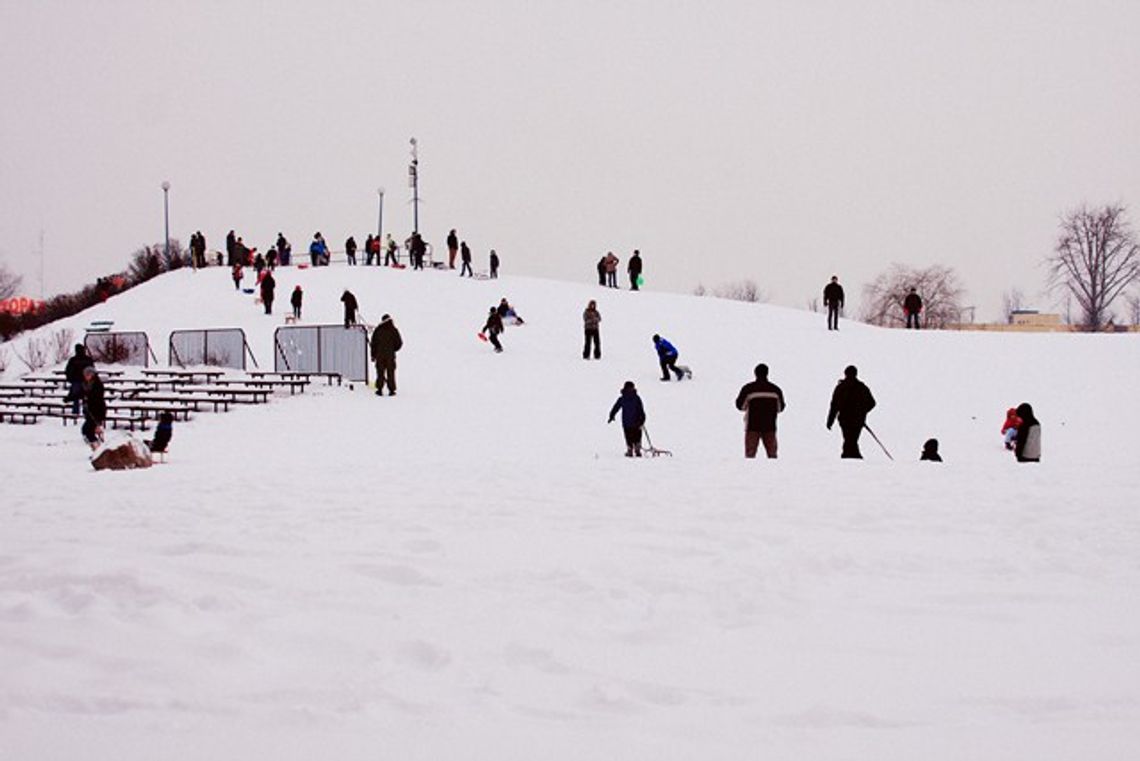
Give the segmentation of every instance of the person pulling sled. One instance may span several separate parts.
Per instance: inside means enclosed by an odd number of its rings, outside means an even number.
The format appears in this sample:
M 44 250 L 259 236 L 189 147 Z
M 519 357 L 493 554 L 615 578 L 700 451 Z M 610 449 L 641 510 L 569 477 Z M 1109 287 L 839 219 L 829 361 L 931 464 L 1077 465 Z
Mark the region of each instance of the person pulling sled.
M 677 381 L 692 377 L 692 371 L 686 366 L 680 366 L 676 364 L 679 354 L 678 350 L 666 339 L 655 333 L 652 338 L 659 360 L 660 367 L 662 372 L 662 381 L 671 381 L 670 372 L 675 373 Z
M 619 397 L 610 410 L 607 423 L 612 423 L 619 411 L 621 412 L 623 433 L 626 446 L 625 457 L 642 457 L 642 430 L 646 417 L 643 404 L 632 381 L 626 381 L 623 386 Z

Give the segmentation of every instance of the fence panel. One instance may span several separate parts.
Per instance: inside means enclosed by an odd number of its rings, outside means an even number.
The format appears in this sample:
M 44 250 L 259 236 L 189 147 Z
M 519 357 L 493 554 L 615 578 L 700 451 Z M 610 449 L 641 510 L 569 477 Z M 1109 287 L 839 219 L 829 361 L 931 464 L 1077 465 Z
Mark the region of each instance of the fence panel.
M 169 342 L 169 366 L 203 365 L 241 369 L 246 369 L 246 358 L 248 347 L 244 331 L 239 328 L 222 329 L 185 330 L 171 332 Z
M 152 355 L 147 334 L 143 332 L 109 332 L 105 333 L 88 333 L 83 341 L 89 355 L 98 364 L 117 364 L 149 366 L 149 360 Z
M 368 330 L 359 325 L 346 328 L 340 325 L 282 326 L 275 331 L 275 371 L 331 372 L 339 373 L 346 380 L 368 382 L 369 376 Z

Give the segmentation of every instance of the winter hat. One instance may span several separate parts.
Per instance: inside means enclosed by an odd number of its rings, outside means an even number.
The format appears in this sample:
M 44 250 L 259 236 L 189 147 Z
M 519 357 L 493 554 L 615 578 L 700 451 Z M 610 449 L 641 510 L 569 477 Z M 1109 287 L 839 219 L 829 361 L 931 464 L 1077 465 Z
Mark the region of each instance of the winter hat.
M 754 374 L 757 379 L 762 379 L 767 377 L 769 370 L 768 366 L 764 363 L 759 363 L 754 369 Z
M 850 365 L 845 368 L 844 374 L 846 378 L 853 379 L 857 377 L 857 369 L 854 365 Z
M 631 391 L 635 390 L 635 384 L 631 381 L 626 381 L 623 385 L 622 390 L 623 392 L 627 391 Z
M 936 454 L 938 451 L 939 441 L 935 438 L 931 438 L 926 441 L 923 446 L 923 452 L 926 453 Z
M 656 342 L 660 341 L 660 337 L 658 334 L 654 334 L 652 338 L 653 341 Z
M 387 322 L 391 320 L 390 315 L 387 314 L 383 314 L 381 320 L 383 322 Z

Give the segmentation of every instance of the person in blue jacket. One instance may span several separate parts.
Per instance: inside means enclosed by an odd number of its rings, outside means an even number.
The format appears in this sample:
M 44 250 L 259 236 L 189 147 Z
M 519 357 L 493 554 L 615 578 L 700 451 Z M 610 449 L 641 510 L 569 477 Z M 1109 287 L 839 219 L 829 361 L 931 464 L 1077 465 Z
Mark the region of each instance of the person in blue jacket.
M 662 374 L 661 381 L 667 381 L 671 380 L 669 373 L 671 371 L 676 375 L 678 382 L 685 376 L 685 372 L 676 366 L 676 362 L 678 358 L 679 354 L 676 348 L 667 340 L 656 333 L 653 337 L 653 342 L 658 355 Z
M 611 409 L 608 419 L 608 423 L 612 423 L 619 410 L 621 411 L 623 432 L 627 448 L 625 457 L 642 457 L 641 442 L 642 430 L 646 417 L 642 402 L 632 381 L 626 381 L 622 387 L 621 394 Z

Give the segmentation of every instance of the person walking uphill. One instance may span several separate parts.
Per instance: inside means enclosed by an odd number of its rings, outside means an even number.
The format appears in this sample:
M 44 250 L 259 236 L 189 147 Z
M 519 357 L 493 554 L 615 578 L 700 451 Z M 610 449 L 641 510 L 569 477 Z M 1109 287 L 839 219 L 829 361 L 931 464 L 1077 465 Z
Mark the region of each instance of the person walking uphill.
M 260 288 L 261 298 L 264 305 L 266 315 L 272 314 L 272 305 L 274 300 L 276 283 L 271 271 L 266 270 L 260 284 Z
M 68 392 L 64 400 L 72 403 L 72 413 L 77 415 L 80 410 L 80 403 L 84 396 L 84 370 L 89 367 L 94 367 L 94 363 L 83 344 L 75 344 L 74 353 L 65 366 L 64 375 L 68 385 Z
M 1041 436 L 1040 421 L 1036 418 L 1030 403 L 1022 403 L 1016 408 L 1016 412 L 1021 422 L 1017 429 L 1017 436 L 1014 450 L 1017 462 L 1040 462 L 1041 454 Z
M 347 328 L 357 323 L 358 304 L 356 298 L 349 289 L 345 289 L 340 300 L 344 306 L 344 326 Z
M 867 414 L 875 407 L 876 403 L 868 387 L 857 379 L 857 368 L 852 365 L 845 369 L 844 378 L 839 381 L 832 396 L 826 427 L 830 431 L 837 417 L 843 436 L 842 458 L 862 459 L 858 444 L 862 430 L 865 426 Z
M 838 330 L 839 311 L 844 307 L 844 290 L 838 281 L 838 277 L 833 275 L 828 285 L 826 285 L 823 291 L 823 300 L 827 310 L 828 330 Z
M 460 248 L 460 253 L 462 262 L 462 266 L 460 275 L 461 277 L 466 273 L 468 277 L 473 277 L 473 272 L 471 264 L 472 257 L 471 252 L 465 241 L 462 241 Z
M 489 279 L 497 279 L 500 260 L 495 250 L 491 249 L 489 257 Z
M 621 411 L 623 432 L 626 445 L 626 457 L 642 457 L 641 443 L 642 431 L 646 418 L 643 404 L 632 381 L 626 381 L 623 386 L 619 397 L 612 407 L 609 414 L 608 423 L 612 423 L 619 410 Z
M 481 335 L 485 337 L 493 345 L 495 353 L 500 353 L 504 350 L 497 336 L 503 332 L 503 324 L 502 319 L 496 306 L 492 306 L 489 311 L 488 317 L 486 322 L 482 329 Z
M 303 298 L 303 292 L 301 287 L 298 283 L 295 287 L 291 295 L 290 300 L 293 312 L 293 316 L 295 320 L 300 320 L 301 318 Z
M 595 360 L 601 358 L 600 339 L 599 329 L 602 318 L 594 300 L 590 300 L 583 313 L 584 329 L 584 338 L 583 359 L 588 360 L 590 356 L 591 344 L 593 345 L 593 356 Z
M 377 377 L 376 386 L 376 396 L 382 396 L 386 385 L 390 396 L 396 395 L 396 354 L 402 347 L 402 337 L 388 314 L 383 314 L 380 323 L 373 332 L 370 345 L 371 355 L 375 365 Z
M 916 289 L 912 287 L 903 302 L 903 309 L 906 316 L 906 328 L 920 329 L 920 317 L 923 307 L 923 302 L 921 297 L 917 294 Z
M 670 381 L 670 371 L 674 373 L 678 381 L 682 380 L 687 374 L 685 370 L 676 366 L 676 362 L 679 356 L 677 349 L 667 340 L 656 333 L 652 338 L 659 360 L 660 367 L 662 372 L 662 381 Z
M 786 407 L 782 390 L 768 380 L 769 367 L 761 362 L 754 369 L 755 380 L 741 387 L 735 403 L 737 409 L 745 412 L 745 458 L 755 458 L 759 444 L 762 440 L 768 459 L 776 459 L 777 453 L 776 418 Z
M 635 291 L 639 290 L 639 282 L 643 268 L 642 261 L 639 250 L 634 250 L 633 254 L 627 264 L 627 270 L 630 281 L 630 290 Z
M 451 229 L 446 239 L 446 244 L 448 249 L 449 265 L 449 269 L 453 269 L 455 268 L 454 264 L 459 247 L 459 243 L 456 231 L 455 229 Z

